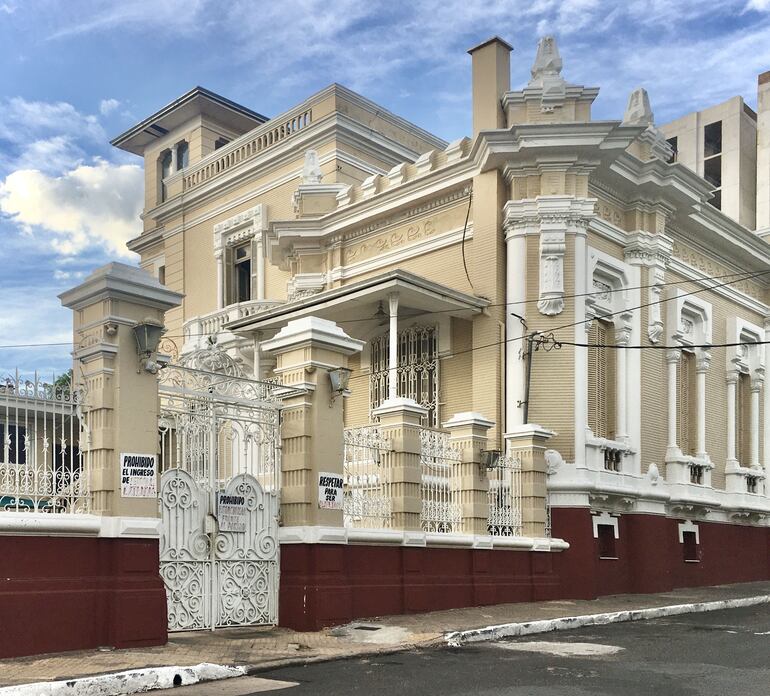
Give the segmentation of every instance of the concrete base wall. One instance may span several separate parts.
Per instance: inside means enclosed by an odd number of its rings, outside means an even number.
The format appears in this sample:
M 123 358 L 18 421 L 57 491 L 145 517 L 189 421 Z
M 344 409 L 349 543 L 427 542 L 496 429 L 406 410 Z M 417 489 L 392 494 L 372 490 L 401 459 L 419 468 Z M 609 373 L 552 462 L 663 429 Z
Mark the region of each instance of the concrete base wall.
M 167 642 L 166 595 L 159 571 L 158 542 L 153 540 L 0 536 L 0 621 L 4 629 L 0 632 L 0 658 L 109 646 L 119 648 L 161 645 Z
M 589 509 L 553 509 L 553 536 L 567 540 L 571 546 L 567 551 L 553 553 L 518 551 L 395 547 L 354 545 L 292 544 L 281 547 L 280 625 L 299 630 L 314 630 L 363 618 L 503 603 L 558 599 L 591 599 L 602 595 L 665 592 L 674 588 L 770 580 L 770 528 L 699 522 L 699 562 L 685 562 L 683 545 L 679 541 L 678 520 L 650 515 L 620 515 L 615 560 L 600 559 Z

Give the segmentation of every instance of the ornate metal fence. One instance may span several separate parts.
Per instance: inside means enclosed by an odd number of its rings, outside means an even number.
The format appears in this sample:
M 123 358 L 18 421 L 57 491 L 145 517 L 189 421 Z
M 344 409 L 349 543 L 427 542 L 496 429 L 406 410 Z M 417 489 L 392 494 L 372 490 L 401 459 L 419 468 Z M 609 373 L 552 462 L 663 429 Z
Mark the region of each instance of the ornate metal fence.
M 501 456 L 494 467 L 488 471 L 489 484 L 488 501 L 488 530 L 490 535 L 497 536 L 521 536 L 523 528 L 522 501 L 521 463 L 519 459 L 508 456 Z
M 376 424 L 362 427 L 344 429 L 344 475 L 343 508 L 345 526 L 365 528 L 387 528 L 391 527 L 392 497 L 389 463 L 386 454 L 390 448 L 389 443 Z
M 420 430 L 421 450 L 421 496 L 422 500 L 421 517 L 421 528 L 427 532 L 452 533 L 461 532 L 461 509 L 453 483 L 454 476 L 461 458 L 459 450 L 449 442 L 449 434 L 443 431 L 424 428 Z
M 82 393 L 73 392 L 69 384 L 43 381 L 36 373 L 32 379 L 24 379 L 18 372 L 0 381 L 0 512 L 77 513 L 88 512 L 90 504 L 88 478 L 83 450 L 87 450 L 87 433 L 81 411 Z

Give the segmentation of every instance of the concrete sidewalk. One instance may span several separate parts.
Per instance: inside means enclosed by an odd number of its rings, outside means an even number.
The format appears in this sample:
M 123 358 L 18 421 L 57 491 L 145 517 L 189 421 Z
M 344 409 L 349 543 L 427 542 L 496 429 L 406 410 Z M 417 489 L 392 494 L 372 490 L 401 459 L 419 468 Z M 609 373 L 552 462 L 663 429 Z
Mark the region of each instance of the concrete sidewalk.
M 172 634 L 166 647 L 103 651 L 92 650 L 23 658 L 0 660 L 0 687 L 44 681 L 68 679 L 148 667 L 193 665 L 205 662 L 227 665 L 242 665 L 250 672 L 286 664 L 334 659 L 443 643 L 443 634 L 499 624 L 537 621 L 582 615 L 643 609 L 673 605 L 716 601 L 770 595 L 770 582 L 683 589 L 661 594 L 608 596 L 595 600 L 556 601 L 509 604 L 378 618 L 354 623 L 349 626 L 312 633 L 301 633 L 279 628 L 240 628 Z

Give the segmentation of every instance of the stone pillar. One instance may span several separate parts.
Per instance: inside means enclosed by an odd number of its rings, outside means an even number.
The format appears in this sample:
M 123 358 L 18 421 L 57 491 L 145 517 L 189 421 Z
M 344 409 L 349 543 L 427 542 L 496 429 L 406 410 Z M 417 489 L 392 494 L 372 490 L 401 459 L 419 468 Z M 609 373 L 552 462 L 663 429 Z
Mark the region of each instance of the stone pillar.
M 760 469 L 759 441 L 760 431 L 760 393 L 763 383 L 763 378 L 752 376 L 751 381 L 751 426 L 750 457 L 750 467 L 756 469 Z
M 413 400 L 404 398 L 387 399 L 371 413 L 378 418 L 383 435 L 390 441 L 392 451 L 382 454 L 390 472 L 390 484 L 392 507 L 392 527 L 395 529 L 417 531 L 421 530 L 421 523 L 420 519 L 422 506 L 421 491 L 421 442 L 420 437 L 421 421 L 429 411 Z
M 392 293 L 388 295 L 389 309 L 389 341 L 388 364 L 388 399 L 392 400 L 398 398 L 398 317 L 399 297 L 398 293 Z
M 454 488 L 458 496 L 461 507 L 462 523 L 462 531 L 467 534 L 485 535 L 489 533 L 488 528 L 489 506 L 488 502 L 489 478 L 483 463 L 482 451 L 487 449 L 487 432 L 494 423 L 477 413 L 466 412 L 456 414 L 442 426 L 450 431 L 450 441 L 461 451 L 461 461 L 453 475 Z
M 332 394 L 328 370 L 340 367 L 347 368 L 347 357 L 362 350 L 364 342 L 350 337 L 333 322 L 315 316 L 290 321 L 274 338 L 262 343 L 263 350 L 276 356 L 277 362 L 275 370 L 283 384 L 300 391 L 289 394 L 284 400 L 282 427 L 282 472 L 281 513 L 283 526 L 312 526 L 343 527 L 343 513 L 342 509 L 326 509 L 319 506 L 319 472 L 342 476 L 344 444 L 343 423 L 343 396 Z
M 696 354 L 696 390 L 697 412 L 697 433 L 696 454 L 699 458 L 703 459 L 707 458 L 706 443 L 706 376 L 710 363 L 711 356 L 708 351 L 701 349 L 697 349 Z
M 94 271 L 83 283 L 59 296 L 62 304 L 74 311 L 74 382 L 86 390 L 85 402 L 86 422 L 90 432 L 87 453 L 90 469 L 90 488 L 92 495 L 92 512 L 96 515 L 157 518 L 159 513 L 157 498 L 122 498 L 119 459 L 121 453 L 158 455 L 158 376 L 147 371 L 140 364 L 133 327 L 147 319 L 163 324 L 164 312 L 180 305 L 183 296 L 168 289 L 146 271 L 120 263 L 111 263 Z
M 735 469 L 738 465 L 736 450 L 736 413 L 737 385 L 739 374 L 737 371 L 731 371 L 727 373 L 727 456 L 726 469 Z
M 547 499 L 547 468 L 544 456 L 548 440 L 557 434 L 536 424 L 526 424 L 512 432 L 506 433 L 505 437 L 508 447 L 508 455 L 521 459 L 523 535 L 531 537 L 544 537 L 547 517 L 546 507 Z
M 667 374 L 668 390 L 667 399 L 668 403 L 667 452 L 666 459 L 674 458 L 681 455 L 677 441 L 677 367 L 681 354 L 681 349 L 677 348 L 666 351 Z

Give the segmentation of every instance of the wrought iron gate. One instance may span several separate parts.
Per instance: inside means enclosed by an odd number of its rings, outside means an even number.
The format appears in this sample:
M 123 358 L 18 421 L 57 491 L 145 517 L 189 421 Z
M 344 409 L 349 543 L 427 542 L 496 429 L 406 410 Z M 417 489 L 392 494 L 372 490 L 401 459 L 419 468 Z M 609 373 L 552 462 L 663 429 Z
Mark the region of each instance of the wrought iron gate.
M 162 524 L 159 568 L 167 589 L 169 630 L 191 630 L 230 626 L 278 623 L 279 548 L 277 535 L 280 483 L 280 400 L 276 395 L 278 385 L 245 379 L 237 365 L 226 354 L 211 350 L 197 351 L 180 365 L 164 367 L 160 377 L 160 451 L 161 483 L 159 497 Z

